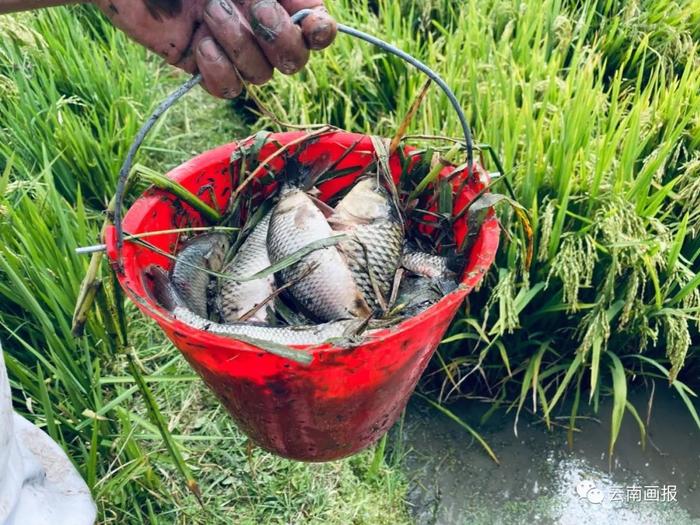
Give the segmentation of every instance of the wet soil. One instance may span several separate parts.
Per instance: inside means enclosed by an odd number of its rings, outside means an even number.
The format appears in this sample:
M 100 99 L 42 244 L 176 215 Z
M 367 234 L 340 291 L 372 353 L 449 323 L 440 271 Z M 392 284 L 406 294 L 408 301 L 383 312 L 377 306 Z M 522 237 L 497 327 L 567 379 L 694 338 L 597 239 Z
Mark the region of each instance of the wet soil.
M 521 414 L 517 436 L 513 433 L 514 414 L 496 414 L 483 426 L 478 421 L 487 408 L 476 401 L 462 401 L 449 405 L 450 409 L 481 432 L 500 460 L 500 466 L 494 463 L 464 429 L 415 397 L 409 405 L 402 430 L 406 472 L 410 480 L 409 502 L 414 519 L 419 525 L 544 524 L 686 525 L 700 524 L 700 432 L 682 402 L 665 386 L 657 386 L 646 448 L 642 449 L 639 428 L 628 412 L 625 416 L 610 470 L 607 455 L 611 400 L 602 398 L 597 417 L 579 421 L 573 449 L 569 450 L 565 429 L 556 427 L 548 433 L 544 424 Z M 634 391 L 629 397 L 642 418 L 646 418 L 648 391 Z M 569 422 L 567 418 L 558 421 L 563 425 Z

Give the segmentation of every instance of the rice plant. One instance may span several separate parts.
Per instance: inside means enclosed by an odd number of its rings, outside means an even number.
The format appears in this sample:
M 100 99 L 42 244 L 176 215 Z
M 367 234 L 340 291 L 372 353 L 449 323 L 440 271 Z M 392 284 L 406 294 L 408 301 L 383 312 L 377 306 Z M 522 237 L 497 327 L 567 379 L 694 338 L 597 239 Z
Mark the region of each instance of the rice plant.
M 338 0 L 329 5 L 340 21 L 385 38 L 435 67 L 453 88 L 468 113 L 478 141 L 492 146 L 535 230 L 535 259 L 529 268 L 522 257 L 527 239 L 510 209 L 498 210 L 506 232 L 496 266 L 453 325 L 433 366 L 442 379 L 423 383 L 424 391 L 437 397 L 478 396 L 519 414 L 528 409 L 549 426 L 557 413 L 568 416 L 571 437 L 586 403 L 595 411 L 601 395 L 613 395 L 611 453 L 623 416 L 644 423 L 626 398 L 628 387 L 653 381 L 671 386 L 698 425 L 697 383 L 699 360 L 700 287 L 700 124 L 699 11 L 692 1 L 566 1 Z M 120 162 L 143 116 L 182 76 L 168 74 L 87 6 L 0 18 L 0 282 L 0 324 L 16 406 L 66 448 L 95 494 L 103 523 L 330 523 L 394 523 L 406 521 L 400 474 L 382 462 L 383 450 L 325 466 L 295 465 L 256 450 L 249 458 L 244 439 L 161 334 L 132 309 L 128 310 L 133 355 L 156 398 L 174 439 L 203 491 L 205 504 L 222 512 L 204 512 L 188 492 L 141 399 L 126 356 L 118 354 L 107 268 L 102 269 L 103 286 L 82 340 L 70 334 L 70 318 L 87 260 L 74 254 L 74 247 L 95 243 Z M 308 68 L 296 77 L 279 76 L 256 94 L 280 120 L 333 125 L 389 137 L 423 85 L 421 75 L 371 47 L 340 34 L 335 46 L 313 57 Z M 163 121 L 139 161 L 161 172 L 210 147 L 249 134 L 233 108 L 193 92 Z M 458 125 L 445 98 L 432 89 L 411 126 L 410 133 L 459 137 Z M 278 126 L 265 116 L 255 123 L 255 129 Z M 447 151 L 434 141 L 418 147 Z
M 145 51 L 130 43 L 124 35 L 113 30 L 106 20 L 84 7 L 76 7 L 69 10 L 44 10 L 29 15 L 0 18 L 3 41 L 0 45 L 0 127 L 3 139 L 0 149 L 0 158 L 13 156 L 20 173 L 36 173 L 42 168 L 44 147 L 51 144 L 51 154 L 55 157 L 53 171 L 58 187 L 70 201 L 75 201 L 79 185 L 87 202 L 97 209 L 105 207 L 104 195 L 111 195 L 114 188 L 114 177 L 129 144 L 146 112 L 162 92 L 158 90 L 158 69 L 148 66 Z M 95 45 L 96 35 L 101 35 L 101 45 Z
M 477 139 L 493 146 L 534 224 L 537 258 L 527 269 L 522 254 L 526 240 L 510 212 L 502 212 L 502 224 L 511 234 L 485 287 L 475 295 L 440 351 L 447 385 L 442 392 L 485 395 L 518 410 L 532 394 L 532 408 L 547 422 L 570 390 L 596 406 L 601 393 L 612 392 L 618 407 L 627 407 L 620 381 L 661 379 L 674 385 L 693 418 L 700 424 L 693 392 L 682 381 L 684 368 L 696 368 L 700 297 L 698 271 L 697 158 L 700 81 L 696 7 L 687 2 L 545 2 L 541 4 L 500 1 L 454 3 L 436 16 L 429 31 L 415 34 L 413 23 L 422 3 L 403 2 L 403 10 L 413 16 L 396 17 L 397 2 L 338 2 L 336 11 L 340 19 L 399 44 L 437 68 L 470 113 Z M 292 79 L 278 78 L 267 94 L 283 112 L 282 100 L 305 122 L 326 121 L 345 128 L 389 135 L 420 87 L 420 76 L 341 35 L 336 46 L 312 62 L 301 85 Z M 430 95 L 413 124 L 413 132 L 460 137 L 447 101 L 436 91 Z M 326 86 L 328 71 L 338 71 L 333 87 Z M 379 99 L 394 99 L 394 105 L 374 103 Z
M 150 106 L 185 75 L 160 76 L 164 68 L 144 59 L 145 53 L 112 28 L 90 8 L 82 7 L 0 18 L 5 38 L 0 43 L 0 302 L 0 331 L 11 381 L 15 408 L 57 440 L 66 450 L 88 484 L 97 503 L 100 523 L 285 523 L 302 521 L 322 523 L 407 523 L 407 513 L 401 502 L 405 484 L 398 472 L 367 453 L 347 461 L 320 466 L 299 464 L 249 449 L 245 439 L 162 333 L 130 306 L 126 309 L 130 347 L 122 348 L 114 317 L 113 284 L 106 264 L 99 268 L 96 305 L 88 316 L 83 338 L 73 337 L 70 320 L 89 259 L 74 252 L 76 247 L 97 243 L 106 203 L 111 198 L 118 167 L 133 135 Z M 165 118 L 144 147 L 141 161 L 161 173 L 202 151 L 250 134 L 226 105 L 217 103 L 200 91 L 191 94 Z M 173 444 L 199 486 L 204 507 L 190 492 L 169 448 Z M 167 427 L 168 443 L 150 412 L 137 380 L 142 376 Z

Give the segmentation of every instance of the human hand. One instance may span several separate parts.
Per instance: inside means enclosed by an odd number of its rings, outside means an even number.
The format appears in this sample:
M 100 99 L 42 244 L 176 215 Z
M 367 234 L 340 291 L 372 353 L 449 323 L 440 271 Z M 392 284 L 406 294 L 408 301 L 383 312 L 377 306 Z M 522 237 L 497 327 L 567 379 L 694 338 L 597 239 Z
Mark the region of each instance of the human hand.
M 337 30 L 335 22 L 326 11 L 322 0 L 92 0 L 113 22 L 135 40 L 160 55 L 168 62 L 190 73 L 198 71 L 202 74 L 204 87 L 212 95 L 223 98 L 233 98 L 239 95 L 243 86 L 241 79 L 258 85 L 267 82 L 273 76 L 273 67 L 285 74 L 294 74 L 304 67 L 309 57 L 309 51 L 326 48 L 334 40 Z M 305 18 L 299 26 L 291 21 L 290 15 L 304 8 L 312 8 L 315 12 Z

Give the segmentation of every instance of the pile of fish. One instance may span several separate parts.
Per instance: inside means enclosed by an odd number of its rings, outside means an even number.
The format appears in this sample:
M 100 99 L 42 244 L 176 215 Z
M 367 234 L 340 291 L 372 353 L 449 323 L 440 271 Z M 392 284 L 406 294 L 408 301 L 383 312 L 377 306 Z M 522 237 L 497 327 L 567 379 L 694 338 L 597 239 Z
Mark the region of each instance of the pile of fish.
M 409 251 L 403 219 L 396 200 L 375 175 L 359 180 L 333 208 L 315 198 L 312 193 L 285 182 L 275 204 L 255 225 L 235 253 L 231 255 L 233 240 L 227 233 L 207 233 L 195 236 L 182 244 L 171 273 L 151 269 L 156 300 L 178 319 L 195 328 L 222 335 L 286 345 L 312 345 L 361 337 L 365 330 L 391 325 L 428 307 L 457 287 L 457 272 L 445 257 Z

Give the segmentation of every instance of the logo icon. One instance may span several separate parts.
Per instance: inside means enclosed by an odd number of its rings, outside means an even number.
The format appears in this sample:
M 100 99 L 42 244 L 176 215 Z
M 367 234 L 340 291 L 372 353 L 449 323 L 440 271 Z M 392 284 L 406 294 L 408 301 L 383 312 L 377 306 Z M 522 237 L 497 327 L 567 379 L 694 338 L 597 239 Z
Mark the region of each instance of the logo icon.
M 580 498 L 586 498 L 589 502 L 594 504 L 598 504 L 602 503 L 604 496 L 603 492 L 597 488 L 595 482 L 589 479 L 582 479 L 576 486 L 576 492 Z

